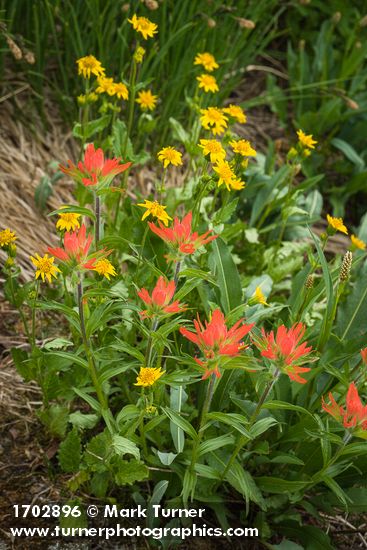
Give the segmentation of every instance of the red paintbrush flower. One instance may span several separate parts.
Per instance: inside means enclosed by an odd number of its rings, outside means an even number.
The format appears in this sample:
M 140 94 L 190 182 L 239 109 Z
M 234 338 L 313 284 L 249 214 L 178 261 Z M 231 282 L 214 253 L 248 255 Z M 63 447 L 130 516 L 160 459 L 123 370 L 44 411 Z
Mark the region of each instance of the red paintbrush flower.
M 300 343 L 305 333 L 305 327 L 301 322 L 288 329 L 282 324 L 278 329 L 275 337 L 273 331 L 267 334 L 262 328 L 262 338 L 258 340 L 254 340 L 255 345 L 260 351 L 262 356 L 275 361 L 278 368 L 288 375 L 290 379 L 303 384 L 308 381 L 299 375 L 312 370 L 295 364 L 305 360 L 303 358 L 311 352 L 312 346 L 307 346 L 307 342 Z
M 71 176 L 75 180 L 82 183 L 86 186 L 94 186 L 100 183 L 109 184 L 115 176 L 123 172 L 131 166 L 131 162 L 120 164 L 121 158 L 105 159 L 103 151 L 101 148 L 95 150 L 93 142 L 86 147 L 84 158 L 84 162 L 79 161 L 76 167 L 69 159 L 67 168 L 59 164 L 60 170 L 64 173 Z
M 211 229 L 202 235 L 198 235 L 197 231 L 191 234 L 192 212 L 190 212 L 180 221 L 176 216 L 172 227 L 165 227 L 161 221 L 158 221 L 159 227 L 157 227 L 153 222 L 148 222 L 150 229 L 170 246 L 175 252 L 174 256 L 169 256 L 169 260 L 177 261 L 184 255 L 192 254 L 200 247 L 208 243 L 217 238 L 216 235 L 207 236 L 213 231 Z
M 143 288 L 138 292 L 138 296 L 142 299 L 144 303 L 148 305 L 148 309 L 140 312 L 141 316 L 144 318 L 162 314 L 166 314 L 177 313 L 186 309 L 184 304 L 182 304 L 178 301 L 171 302 L 175 292 L 175 281 L 166 282 L 163 276 L 160 276 L 153 291 L 151 297 L 145 288 Z
M 231 329 L 227 328 L 223 313 L 217 308 L 212 314 L 211 320 L 203 325 L 199 317 L 194 322 L 196 333 L 190 331 L 183 327 L 180 328 L 181 334 L 198 346 L 207 360 L 206 362 L 195 359 L 198 364 L 206 369 L 202 379 L 206 378 L 213 373 L 219 378 L 220 374 L 218 369 L 221 356 L 236 357 L 245 347 L 241 340 L 252 328 L 255 324 L 241 324 L 243 320 L 239 320 Z
M 59 247 L 55 248 L 48 247 L 48 252 L 57 258 L 66 263 L 79 264 L 86 260 L 93 238 L 92 235 L 86 236 L 86 227 L 83 223 L 80 228 L 73 232 L 66 232 L 64 238 L 64 248 Z
M 367 364 L 367 347 L 365 348 L 363 348 L 360 352 L 362 359 L 362 360 L 364 364 Z
M 363 405 L 359 396 L 358 391 L 353 381 L 349 386 L 346 398 L 346 409 L 345 409 L 337 404 L 331 392 L 329 393 L 330 405 L 327 405 L 322 397 L 322 408 L 339 422 L 342 422 L 345 428 L 358 428 L 363 430 L 367 430 L 367 405 Z

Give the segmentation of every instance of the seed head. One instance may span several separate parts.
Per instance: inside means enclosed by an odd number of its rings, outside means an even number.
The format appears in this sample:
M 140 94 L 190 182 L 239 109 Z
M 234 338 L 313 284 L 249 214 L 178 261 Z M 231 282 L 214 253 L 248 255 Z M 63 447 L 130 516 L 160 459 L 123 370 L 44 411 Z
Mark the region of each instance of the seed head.
M 20 48 L 19 47 L 10 36 L 7 36 L 6 39 L 8 46 L 12 54 L 16 60 L 21 60 L 22 58 L 22 52 Z
M 159 5 L 157 1 L 155 0 L 145 0 L 145 4 L 148 9 L 152 11 L 158 9 Z
M 350 272 L 352 265 L 353 256 L 351 252 L 347 251 L 344 256 L 341 266 L 340 270 L 339 277 L 340 282 L 344 282 L 348 280 L 350 273 Z
M 314 275 L 310 274 L 309 274 L 306 279 L 305 284 L 306 289 L 310 289 L 313 288 L 314 284 Z
M 25 54 L 24 58 L 27 63 L 33 65 L 35 62 L 35 56 L 33 52 L 29 51 L 28 50 Z
M 251 30 L 255 28 L 256 25 L 254 21 L 248 19 L 242 18 L 237 18 L 240 28 L 243 28 Z

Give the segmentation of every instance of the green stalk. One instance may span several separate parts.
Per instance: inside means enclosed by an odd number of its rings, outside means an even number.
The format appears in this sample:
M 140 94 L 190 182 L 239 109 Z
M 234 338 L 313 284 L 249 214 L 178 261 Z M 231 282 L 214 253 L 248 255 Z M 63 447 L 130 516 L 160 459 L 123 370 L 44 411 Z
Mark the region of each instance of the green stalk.
M 99 240 L 100 240 L 101 220 L 101 207 L 100 198 L 96 193 L 95 198 L 95 213 L 96 217 L 95 228 L 95 247 L 97 251 Z
M 135 97 L 136 93 L 135 86 L 137 70 L 137 64 L 133 57 L 129 83 L 129 88 L 130 92 L 129 97 L 128 123 L 125 137 L 122 149 L 122 156 L 124 163 L 125 161 L 126 153 L 128 141 L 129 136 L 131 132 L 134 114 L 135 101 Z M 115 227 L 117 222 L 120 208 L 121 194 L 119 195 L 116 207 L 114 223 Z M 123 175 L 121 187 L 123 188 L 126 186 L 128 174 L 128 170 L 126 170 Z
M 175 269 L 174 278 L 175 288 L 177 288 L 177 285 L 180 271 L 181 267 L 181 261 L 177 261 Z
M 9 279 L 9 287 L 12 300 L 14 305 L 17 309 L 21 318 L 26 335 L 30 345 L 32 344 L 31 337 L 31 336 L 26 318 L 21 306 L 17 307 L 16 304 L 16 300 L 14 288 L 13 283 L 13 279 L 11 274 L 10 272 Z
M 38 297 L 40 284 L 39 280 L 37 280 L 35 294 L 32 311 L 32 315 L 31 334 L 31 345 L 32 349 L 35 347 L 36 343 L 35 327 L 36 323 L 36 304 Z
M 199 446 L 204 433 L 203 429 L 206 422 L 206 418 L 210 408 L 214 393 L 216 379 L 216 375 L 217 374 L 213 373 L 210 378 L 206 394 L 201 413 L 201 417 L 200 422 L 198 433 L 198 438 L 195 440 L 192 451 L 191 464 L 190 462 L 189 470 L 192 475 L 195 475 L 195 466 L 197 462 Z
M 157 318 L 153 318 L 152 321 L 151 334 L 150 334 L 147 346 L 145 358 L 145 367 L 150 367 L 153 348 L 152 343 L 152 333 L 156 331 L 158 327 L 159 321 Z
M 144 454 L 146 457 L 148 454 L 147 444 L 146 440 L 144 426 L 144 412 L 146 411 L 142 410 L 140 415 L 139 428 L 141 442 Z M 142 401 L 144 398 L 144 387 L 142 387 Z
M 138 275 L 139 268 L 142 261 L 143 253 L 146 241 L 147 235 L 148 235 L 149 227 L 147 223 L 145 228 L 141 245 L 136 268 L 136 274 Z
M 353 434 L 346 430 L 342 442 L 338 447 L 332 457 L 324 467 L 312 477 L 312 481 L 310 483 L 306 488 L 309 489 L 321 481 L 325 472 L 326 472 L 328 468 L 334 464 L 341 454 L 350 440 L 353 436 Z
M 102 409 L 102 413 L 108 409 L 108 404 L 107 399 L 104 393 L 98 378 L 98 375 L 93 355 L 93 351 L 87 337 L 85 325 L 84 309 L 83 304 L 83 290 L 82 281 L 79 281 L 77 287 L 78 305 L 80 325 L 84 349 L 88 362 L 88 367 L 89 373 L 97 395 L 97 397 Z
M 318 351 L 321 353 L 325 345 L 329 339 L 331 332 L 333 323 L 336 316 L 337 307 L 345 285 L 343 283 L 339 283 L 337 289 L 336 295 L 335 297 L 333 306 L 330 317 L 327 319 L 322 331 L 321 332 L 317 346 Z
M 272 380 L 268 382 L 261 396 L 254 412 L 251 416 L 249 422 L 248 428 L 250 429 L 254 423 L 258 416 L 263 405 L 271 391 L 280 374 L 280 370 L 277 368 L 275 372 Z M 235 448 L 221 476 L 221 480 L 224 480 L 233 463 L 237 457 L 242 448 L 250 439 L 246 436 L 242 434 L 239 439 Z

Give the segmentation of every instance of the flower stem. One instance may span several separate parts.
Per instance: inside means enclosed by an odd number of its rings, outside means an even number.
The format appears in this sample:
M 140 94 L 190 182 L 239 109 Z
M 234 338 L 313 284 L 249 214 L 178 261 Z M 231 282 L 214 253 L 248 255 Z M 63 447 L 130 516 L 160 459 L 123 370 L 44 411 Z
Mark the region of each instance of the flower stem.
M 153 318 L 152 322 L 151 333 L 148 340 L 145 358 L 145 366 L 149 368 L 151 363 L 151 358 L 153 349 L 152 342 L 152 333 L 156 331 L 158 327 L 159 321 L 157 318 Z
M 181 261 L 177 261 L 175 269 L 174 277 L 175 289 L 177 286 L 178 281 L 181 265 Z
M 329 339 L 332 328 L 333 323 L 337 312 L 337 307 L 345 286 L 343 283 L 339 283 L 336 291 L 336 295 L 334 299 L 334 302 L 330 316 L 326 317 L 321 331 L 317 347 L 318 351 L 321 353 L 325 345 Z
M 95 197 L 95 213 L 96 217 L 95 228 L 95 247 L 97 251 L 97 249 L 99 240 L 100 240 L 101 217 L 101 211 L 100 198 L 97 194 Z
M 86 334 L 84 311 L 83 302 L 83 288 L 82 283 L 80 280 L 77 287 L 78 305 L 80 324 L 81 331 L 84 349 L 87 357 L 88 363 L 88 368 L 91 378 L 93 384 L 97 395 L 98 400 L 101 406 L 102 410 L 108 409 L 107 399 L 100 384 L 92 350 Z
M 9 275 L 9 287 L 13 305 L 16 307 L 18 311 L 21 318 L 26 335 L 30 345 L 32 344 L 31 337 L 31 336 L 26 318 L 21 306 L 20 304 L 17 308 L 16 303 L 17 300 L 16 300 L 13 282 L 13 278 L 11 272 Z
M 143 253 L 146 241 L 147 236 L 148 234 L 149 228 L 148 224 L 146 224 L 141 245 L 136 268 L 136 272 L 137 276 L 140 268 L 140 265 L 142 261 Z
M 31 345 L 32 349 L 35 347 L 36 343 L 36 334 L 35 336 L 36 328 L 36 304 L 38 297 L 40 283 L 38 279 L 36 285 L 35 295 L 33 303 L 32 313 L 31 338 Z
M 129 89 L 130 92 L 129 99 L 128 122 L 124 141 L 122 149 L 122 154 L 123 160 L 125 163 L 125 159 L 127 150 L 128 141 L 132 127 L 133 119 L 134 115 L 135 97 L 136 94 L 135 85 L 137 70 L 137 64 L 133 57 L 131 70 L 130 74 Z M 115 227 L 117 222 L 120 208 L 121 196 L 120 192 L 118 199 L 116 207 L 114 223 Z M 121 186 L 123 188 L 126 186 L 128 174 L 128 169 L 124 173 Z
M 197 461 L 198 457 L 198 452 L 200 443 L 204 433 L 203 429 L 205 425 L 208 412 L 209 412 L 215 389 L 216 375 L 217 374 L 213 373 L 210 378 L 204 402 L 202 407 L 200 423 L 198 431 L 198 436 L 193 445 L 191 461 L 189 468 L 190 473 L 193 475 L 195 474 L 195 465 Z M 190 496 L 193 498 L 193 495 Z
M 262 394 L 254 411 L 249 420 L 248 428 L 251 428 L 258 416 L 263 405 L 271 391 L 275 383 L 278 378 L 280 373 L 279 369 L 276 369 L 272 380 L 268 382 Z M 237 457 L 243 446 L 243 445 L 249 441 L 248 437 L 242 434 L 239 439 L 235 448 L 221 476 L 221 480 L 225 479 L 225 477 L 230 469 L 233 463 Z

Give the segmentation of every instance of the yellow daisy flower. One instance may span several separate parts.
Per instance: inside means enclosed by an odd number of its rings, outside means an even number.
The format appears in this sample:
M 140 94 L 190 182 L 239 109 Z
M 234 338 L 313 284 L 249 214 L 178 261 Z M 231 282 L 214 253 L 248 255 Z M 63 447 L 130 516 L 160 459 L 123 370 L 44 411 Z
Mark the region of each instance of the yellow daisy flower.
M 205 53 L 200 53 L 196 55 L 194 62 L 194 65 L 202 65 L 206 71 L 211 72 L 215 69 L 219 68 L 219 66 L 216 61 L 213 55 L 207 52 L 203 52 Z
M 219 141 L 214 139 L 201 139 L 200 142 L 199 147 L 203 149 L 204 156 L 210 155 L 210 162 L 215 163 L 225 160 L 226 152 Z
M 244 182 L 238 178 L 232 179 L 234 180 L 229 181 L 229 184 L 232 189 L 233 190 L 238 191 L 236 190 L 241 190 L 245 188 L 245 182 Z
M 235 140 L 230 142 L 230 144 L 234 152 L 239 154 L 245 157 L 254 156 L 256 156 L 256 150 L 252 148 L 250 142 L 244 139 L 240 139 L 242 140 L 235 141 Z
M 218 174 L 219 178 L 218 183 L 218 188 L 223 184 L 225 184 L 229 192 L 231 189 L 236 190 L 244 189 L 245 184 L 241 180 L 237 179 L 228 162 L 226 161 L 220 161 L 215 165 L 213 166 L 213 170 Z
M 2 248 L 9 245 L 17 239 L 16 234 L 9 229 L 7 228 L 1 231 L 0 232 L 0 247 Z
M 357 248 L 361 250 L 365 250 L 366 248 L 366 244 L 365 242 L 354 235 L 351 235 L 351 241 L 353 245 Z
M 158 152 L 157 157 L 159 161 L 163 163 L 164 168 L 167 168 L 169 164 L 171 164 L 175 166 L 182 165 L 182 153 L 178 152 L 174 147 L 168 146 L 170 147 L 165 147 L 161 149 L 162 150 Z
M 223 133 L 227 125 L 228 118 L 224 115 L 222 110 L 216 107 L 209 107 L 206 109 L 201 109 L 200 111 L 202 115 L 200 118 L 200 122 L 204 128 L 211 131 L 215 135 Z
M 59 231 L 61 231 L 65 230 L 69 232 L 74 230 L 78 228 L 80 228 L 79 217 L 80 219 L 80 214 L 72 213 L 59 213 L 59 219 L 56 224 L 56 228 L 61 230 Z
M 105 74 L 105 70 L 102 66 L 101 62 L 96 59 L 93 55 L 88 55 L 77 60 L 76 62 L 78 66 L 78 74 L 83 76 L 85 78 L 90 78 L 92 74 L 98 77 L 103 77 Z
M 97 81 L 98 82 L 98 86 L 95 91 L 99 94 L 106 93 L 111 96 L 115 95 L 116 91 L 115 88 L 115 84 L 113 80 L 113 78 L 100 77 Z
M 115 269 L 111 262 L 106 258 L 102 258 L 95 263 L 91 269 L 95 270 L 99 274 L 105 276 L 109 281 L 110 279 L 110 275 L 112 276 L 116 276 L 117 274 Z
M 219 88 L 216 80 L 214 76 L 207 74 L 203 74 L 195 78 L 199 81 L 199 88 L 203 88 L 205 93 L 210 92 L 214 93 L 220 90 L 219 89 Z
M 146 41 L 149 37 L 153 37 L 159 31 L 157 30 L 158 26 L 150 21 L 150 20 L 144 17 L 137 17 L 135 13 L 130 20 L 128 18 L 128 22 L 132 24 L 133 28 L 142 35 Z
M 147 209 L 145 213 L 144 213 L 142 217 L 142 221 L 151 215 L 164 223 L 165 226 L 168 226 L 169 220 L 173 219 L 164 211 L 167 207 L 160 204 L 156 201 L 150 201 L 145 198 L 145 203 L 139 203 L 137 205 Z
M 55 257 L 48 257 L 48 254 L 46 254 L 41 258 L 37 253 L 35 258 L 31 256 L 29 257 L 36 268 L 35 278 L 37 279 L 40 275 L 44 283 L 46 277 L 50 284 L 52 276 L 56 278 L 57 276 L 57 272 L 61 271 L 53 264 Z
M 124 83 L 120 82 L 121 83 L 114 83 L 113 85 L 114 91 L 118 98 L 121 99 L 128 100 L 129 96 L 129 92 L 127 87 Z
M 162 367 L 156 368 L 141 367 L 138 375 L 136 383 L 133 385 L 139 386 L 148 387 L 153 385 L 164 373 L 161 368 Z
M 337 218 L 333 217 L 328 214 L 327 215 L 327 220 L 330 227 L 334 230 L 333 232 L 334 234 L 337 230 L 347 235 L 348 231 L 344 223 L 342 218 Z
M 223 112 L 224 112 L 229 115 L 240 123 L 246 123 L 247 119 L 245 114 L 243 110 L 240 106 L 231 104 L 227 107 L 223 108 Z
M 269 305 L 266 300 L 265 296 L 262 291 L 260 286 L 257 286 L 251 300 L 255 302 L 253 303 L 258 303 L 267 306 Z
M 300 128 L 297 132 L 297 134 L 299 141 L 302 146 L 310 149 L 314 149 L 317 142 L 316 140 L 313 140 L 312 135 L 306 135 Z
M 140 108 L 144 111 L 149 110 L 151 111 L 155 109 L 158 97 L 157 95 L 153 95 L 151 91 L 149 90 L 143 90 L 138 92 L 138 99 L 136 99 L 136 101 L 140 106 Z

